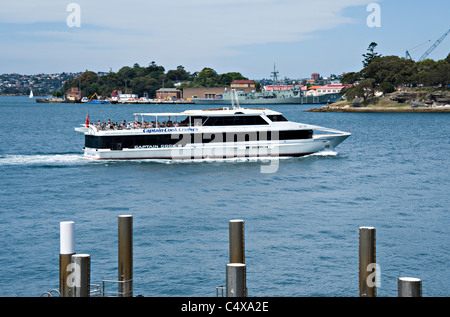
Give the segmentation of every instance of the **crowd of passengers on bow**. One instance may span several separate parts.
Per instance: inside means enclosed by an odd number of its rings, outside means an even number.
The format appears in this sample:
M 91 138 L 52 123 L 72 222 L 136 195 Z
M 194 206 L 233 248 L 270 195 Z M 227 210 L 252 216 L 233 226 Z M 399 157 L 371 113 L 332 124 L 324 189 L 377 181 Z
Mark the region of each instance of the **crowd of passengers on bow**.
M 127 123 L 125 119 L 121 123 L 113 122 L 112 123 L 110 119 L 106 122 L 102 122 L 99 120 L 97 124 L 94 123 L 90 125 L 96 126 L 97 130 L 116 130 L 131 129 L 154 128 L 169 127 L 188 126 L 190 121 L 186 120 L 179 123 L 176 121 L 172 122 L 171 120 L 161 122 L 160 124 L 158 121 L 147 122 L 147 121 L 142 122 L 135 120 Z

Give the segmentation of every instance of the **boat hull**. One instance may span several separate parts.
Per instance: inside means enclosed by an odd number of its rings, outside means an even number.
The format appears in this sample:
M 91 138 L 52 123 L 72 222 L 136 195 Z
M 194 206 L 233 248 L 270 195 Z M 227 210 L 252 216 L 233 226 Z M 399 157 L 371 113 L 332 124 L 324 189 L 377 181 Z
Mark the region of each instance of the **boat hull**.
M 327 104 L 336 102 L 340 100 L 341 96 L 340 94 L 324 94 L 326 95 L 314 96 L 288 97 L 268 98 L 247 98 L 239 96 L 238 101 L 239 105 L 266 105 L 289 104 Z M 229 98 L 217 98 L 215 99 L 194 99 L 193 102 L 200 105 L 232 105 L 232 100 Z
M 288 157 L 297 157 L 312 154 L 336 146 L 347 138 L 350 134 L 344 135 L 325 135 L 306 140 L 274 141 L 262 143 L 254 142 L 247 143 L 239 142 L 231 144 L 190 144 L 186 146 L 177 146 L 161 148 L 135 148 L 113 149 L 98 149 L 85 147 L 84 152 L 84 157 L 99 160 L 122 160 L 145 159 L 189 160 L 202 159 L 213 159 L 217 160 L 233 158 L 265 158 Z

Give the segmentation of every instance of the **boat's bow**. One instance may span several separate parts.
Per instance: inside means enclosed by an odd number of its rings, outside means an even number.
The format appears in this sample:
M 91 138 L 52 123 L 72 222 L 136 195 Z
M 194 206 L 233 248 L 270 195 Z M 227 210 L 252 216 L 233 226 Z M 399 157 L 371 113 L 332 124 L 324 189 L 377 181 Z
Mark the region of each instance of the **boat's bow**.
M 314 133 L 314 139 L 324 141 L 328 141 L 330 146 L 334 148 L 336 147 L 351 135 L 351 133 L 327 128 L 318 126 L 309 125 L 310 129 L 311 128 L 316 132 L 320 132 L 318 133 Z

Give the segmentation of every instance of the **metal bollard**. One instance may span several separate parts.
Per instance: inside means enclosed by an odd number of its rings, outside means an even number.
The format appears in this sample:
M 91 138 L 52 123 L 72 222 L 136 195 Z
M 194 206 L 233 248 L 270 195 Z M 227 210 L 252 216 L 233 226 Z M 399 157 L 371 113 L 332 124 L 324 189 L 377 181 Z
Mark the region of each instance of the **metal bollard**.
M 226 271 L 226 297 L 247 297 L 246 278 L 246 265 L 241 263 L 231 263 L 227 264 Z
M 119 296 L 126 297 L 133 297 L 133 288 L 132 284 L 133 274 L 133 243 L 132 239 L 133 225 L 133 217 L 130 215 L 122 215 L 118 217 L 118 287 Z
M 245 263 L 245 248 L 244 225 L 244 220 L 230 220 L 229 225 L 229 263 Z
M 402 277 L 398 279 L 398 297 L 422 297 L 422 282 L 421 280 L 417 278 L 406 277 Z
M 67 221 L 65 222 L 60 222 L 60 244 L 59 267 L 59 292 L 61 297 L 72 297 L 74 294 L 74 290 L 68 282 L 69 275 L 68 270 L 72 260 L 71 259 L 75 253 L 74 240 L 74 221 Z
M 359 230 L 359 297 L 376 297 L 376 286 L 374 282 L 377 273 L 376 270 L 372 273 L 370 269 L 372 267 L 376 264 L 376 240 L 375 238 L 376 232 L 374 227 L 360 227 Z
M 86 254 L 76 254 L 72 256 L 72 271 L 71 275 L 73 275 L 73 281 L 74 297 L 90 297 L 90 255 Z

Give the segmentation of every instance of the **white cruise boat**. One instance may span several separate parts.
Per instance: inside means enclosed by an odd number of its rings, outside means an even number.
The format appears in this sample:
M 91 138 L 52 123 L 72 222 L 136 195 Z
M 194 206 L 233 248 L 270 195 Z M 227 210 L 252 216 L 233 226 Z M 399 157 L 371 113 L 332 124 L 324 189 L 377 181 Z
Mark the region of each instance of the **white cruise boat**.
M 322 127 L 288 121 L 281 113 L 263 108 L 254 109 L 225 107 L 219 109 L 189 110 L 179 113 L 135 113 L 135 121 L 107 127 L 91 123 L 87 119 L 84 125 L 74 129 L 85 134 L 84 156 L 88 158 L 113 160 L 126 159 L 166 159 L 173 160 L 212 159 L 291 156 L 296 157 L 315 153 L 328 148 L 334 148 L 348 137 L 350 133 L 329 129 Z

